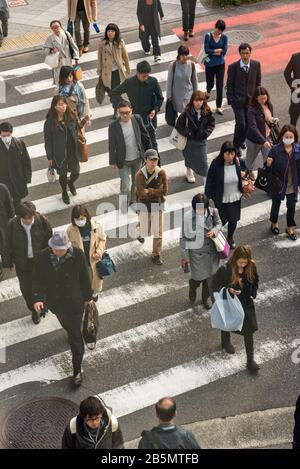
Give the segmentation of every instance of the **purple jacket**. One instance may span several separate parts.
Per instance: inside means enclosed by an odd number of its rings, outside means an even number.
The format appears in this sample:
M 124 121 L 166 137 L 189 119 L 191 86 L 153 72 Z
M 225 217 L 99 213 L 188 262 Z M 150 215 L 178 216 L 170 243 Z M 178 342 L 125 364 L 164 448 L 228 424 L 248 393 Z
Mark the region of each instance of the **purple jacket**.
M 263 145 L 266 141 L 266 130 L 265 117 L 262 109 L 254 106 L 249 106 L 248 111 L 248 115 L 247 113 L 248 118 L 247 135 L 246 134 L 247 139 L 254 143 Z M 271 113 L 273 117 L 273 105 L 269 102 L 269 108 Z
M 300 144 L 294 144 L 294 151 L 292 156 L 290 160 L 289 160 L 285 151 L 283 142 L 278 144 L 272 147 L 268 156 L 274 160 L 271 167 L 267 169 L 280 179 L 281 185 L 281 191 L 277 194 L 273 194 L 279 196 L 283 200 L 285 196 L 287 187 L 288 175 L 289 168 L 291 166 L 293 183 L 295 194 L 296 200 L 298 195 L 298 187 L 300 187 Z

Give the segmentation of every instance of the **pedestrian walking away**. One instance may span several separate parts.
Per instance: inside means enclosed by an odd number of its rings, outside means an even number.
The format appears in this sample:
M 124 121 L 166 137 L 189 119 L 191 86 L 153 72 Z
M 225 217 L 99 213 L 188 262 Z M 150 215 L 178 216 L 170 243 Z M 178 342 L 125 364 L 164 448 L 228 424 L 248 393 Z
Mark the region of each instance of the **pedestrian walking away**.
M 69 18 L 73 23 L 75 27 L 75 36 L 80 55 L 89 51 L 90 35 L 90 23 L 96 23 L 97 19 L 97 0 L 68 0 L 68 14 Z M 82 39 L 80 27 L 82 22 L 84 33 L 84 38 L 82 42 Z
M 69 66 L 62 66 L 60 71 L 59 78 L 59 85 L 58 94 L 61 96 L 66 98 L 68 105 L 72 112 L 72 113 L 76 115 L 79 121 L 85 120 L 84 122 L 89 126 L 91 123 L 91 113 L 89 104 L 89 100 L 86 93 L 85 89 L 82 83 L 77 80 L 75 72 L 73 67 Z
M 110 407 L 106 406 L 99 396 L 90 396 L 81 402 L 79 408 L 79 415 L 71 419 L 64 432 L 62 440 L 62 449 L 124 449 L 124 438 L 118 421 Z
M 193 92 L 197 91 L 198 87 L 197 76 L 195 65 L 189 58 L 190 50 L 185 46 L 179 46 L 177 53 L 177 57 L 176 61 L 170 63 L 168 71 L 167 90 L 166 98 L 172 102 L 173 109 L 178 113 L 182 113 L 189 102 Z
M 104 38 L 100 40 L 98 51 L 98 59 L 97 70 L 99 77 L 100 83 L 109 96 L 111 96 L 111 91 L 121 83 L 123 83 L 126 78 L 130 76 L 131 72 L 129 59 L 124 40 L 121 38 L 121 34 L 118 26 L 113 23 L 109 23 L 105 30 Z
M 225 66 L 225 56 L 227 52 L 228 44 L 228 39 L 224 32 L 226 28 L 225 22 L 220 18 L 216 23 L 213 31 L 205 35 L 204 44 L 204 48 L 206 56 L 204 66 L 205 64 L 205 69 L 207 89 L 207 99 L 209 99 L 211 91 L 213 89 L 216 79 L 216 111 L 219 115 L 223 115 L 222 105 L 224 80 Z
M 251 59 L 252 46 L 247 43 L 242 43 L 239 47 L 240 60 L 233 63 L 228 67 L 227 87 L 227 100 L 229 105 L 231 105 L 235 116 L 235 126 L 233 143 L 234 143 L 237 149 L 239 156 L 241 156 L 241 149 L 246 149 L 246 143 L 245 143 L 247 128 L 247 116 L 249 101 L 254 94 L 256 88 L 261 86 L 261 66 L 259 62 Z
M 139 35 L 145 55 L 150 55 L 150 50 L 151 46 L 149 38 L 151 37 L 151 43 L 152 41 L 154 60 L 157 62 L 161 60 L 161 53 L 159 43 L 159 38 L 161 38 L 160 25 L 160 20 L 163 20 L 164 15 L 162 7 L 160 0 L 138 0 L 137 7 L 137 14 L 139 25 Z
M 210 107 L 208 106 L 205 93 L 196 90 L 192 95 L 190 100 L 183 113 L 181 113 L 177 120 L 175 127 L 180 134 L 187 138 L 187 142 L 183 151 L 183 155 L 185 160 L 187 182 L 194 183 L 195 179 L 194 172 L 203 177 L 204 183 L 205 184 L 208 169 L 207 156 L 207 139 L 211 134 L 215 127 L 215 120 L 212 114 Z
M 33 272 L 33 288 L 34 308 L 37 314 L 41 315 L 45 307 L 49 308 L 53 314 L 55 314 L 60 323 L 62 328 L 66 330 L 72 354 L 73 376 L 73 384 L 78 387 L 82 382 L 82 371 L 81 367 L 84 354 L 84 342 L 82 336 L 82 323 L 85 304 L 92 301 L 92 292 L 87 263 L 85 254 L 78 248 L 73 248 L 68 236 L 65 232 L 55 232 L 48 242 L 49 247 L 40 252 L 35 260 Z
M 300 113 L 300 103 L 299 99 L 300 85 L 300 52 L 292 55 L 284 71 L 284 77 L 290 89 L 291 93 L 291 100 L 289 109 L 290 121 L 291 125 L 296 127 L 297 123 Z
M 2 31 L 3 38 L 8 36 L 8 20 L 10 16 L 8 0 L 0 0 L 0 19 L 1 23 L 0 28 L 0 48 L 2 43 L 1 32 Z
M 291 125 L 284 125 L 281 130 L 279 136 L 280 143 L 273 146 L 269 153 L 266 164 L 268 172 L 272 174 L 279 182 L 278 188 L 274 186 L 272 193 L 272 204 L 270 216 L 271 226 L 271 230 L 274 235 L 279 235 L 278 219 L 281 203 L 286 197 L 287 211 L 287 223 L 286 234 L 293 242 L 298 238 L 293 228 L 296 226 L 295 217 L 296 202 L 297 202 L 300 185 L 300 146 L 298 143 L 298 133 L 295 127 Z
M 220 217 L 222 221 L 223 226 L 228 222 L 227 239 L 231 249 L 235 249 L 235 243 L 233 237 L 239 220 L 241 215 L 241 200 L 243 192 L 242 178 L 246 176 L 246 171 L 241 170 L 245 168 L 243 162 L 239 160 L 235 146 L 232 142 L 224 142 L 222 146 L 219 154 L 212 162 L 209 168 L 205 188 L 205 193 L 208 198 L 213 200 L 216 208 L 218 208 Z
M 87 208 L 82 205 L 74 205 L 71 216 L 71 223 L 67 228 L 67 234 L 73 246 L 82 250 L 85 254 L 88 266 L 93 294 L 93 301 L 98 302 L 98 294 L 101 293 L 103 286 L 103 279 L 98 277 L 96 265 L 102 258 L 106 245 L 106 235 L 101 224 L 93 220 Z
M 157 115 L 162 105 L 164 98 L 158 81 L 155 77 L 149 76 L 151 71 L 150 64 L 146 61 L 142 61 L 137 64 L 137 71 L 136 75 L 127 79 L 112 91 L 111 96 L 114 108 L 117 107 L 122 98 L 122 94 L 127 94 L 128 98 L 132 105 L 134 114 L 140 114 L 151 138 L 152 148 L 157 149 L 156 135 L 157 121 Z
M 2 122 L 0 126 L 0 183 L 5 184 L 10 192 L 15 208 L 18 206 L 22 199 L 28 195 L 28 189 L 27 185 L 31 182 L 32 173 L 31 162 L 25 143 L 20 139 L 13 137 L 13 128 L 11 124 L 7 122 Z
M 177 415 L 177 408 L 176 401 L 171 397 L 164 397 L 157 402 L 155 406 L 155 413 L 158 421 L 158 425 L 154 427 L 149 431 L 144 430 L 141 435 L 142 438 L 139 442 L 138 449 L 201 449 L 195 437 L 192 432 L 186 430 L 182 427 L 175 424 L 175 420 Z
M 72 66 L 72 62 L 74 59 L 76 66 L 79 62 L 79 51 L 77 46 L 72 36 L 68 32 L 63 30 L 62 23 L 58 20 L 53 20 L 50 24 L 50 29 L 52 30 L 52 34 L 47 38 L 45 43 L 43 47 L 46 55 L 51 54 L 58 54 L 58 63 L 57 67 L 53 68 L 53 80 L 56 87 L 58 88 L 59 84 L 59 76 L 61 67 L 65 65 Z
M 28 309 L 31 313 L 32 320 L 34 324 L 40 323 L 40 317 L 35 311 L 33 306 L 34 302 L 32 291 L 32 280 L 34 261 L 38 254 L 47 247 L 48 241 L 52 235 L 52 229 L 47 219 L 42 215 L 37 213 L 35 205 L 30 202 L 24 202 L 17 207 L 17 217 L 13 218 L 9 223 L 6 232 L 3 259 L 3 266 L 12 270 L 15 268 L 17 279 L 18 277 L 21 292 Z
M 165 198 L 168 191 L 168 182 L 167 175 L 164 169 L 158 167 L 158 155 L 155 149 L 150 149 L 145 152 L 145 165 L 136 173 L 136 197 L 138 204 L 138 213 L 139 221 L 137 227 L 137 238 L 140 243 L 144 243 L 146 236 L 153 235 L 153 242 L 152 261 L 157 265 L 163 265 L 161 257 L 163 230 L 163 214 Z
M 1 258 L 0 263 L 0 282 L 3 277 L 3 270 L 2 265 L 4 248 L 5 236 L 6 230 L 10 219 L 12 219 L 15 215 L 15 211 L 12 199 L 8 189 L 4 184 L 0 183 L 0 254 Z
M 181 2 L 182 14 L 182 27 L 184 34 L 184 38 L 183 36 L 184 41 L 187 41 L 189 37 L 194 37 L 194 33 L 193 31 L 194 27 L 195 17 L 196 4 L 197 0 L 180 0 Z
M 135 203 L 135 177 L 143 162 L 145 151 L 152 148 L 152 143 L 148 132 L 146 129 L 142 119 L 138 114 L 132 114 L 132 106 L 129 101 L 123 100 L 118 104 L 118 119 L 112 122 L 109 126 L 109 162 L 112 167 L 119 170 L 120 180 L 120 191 L 122 196 L 121 205 L 121 210 L 126 213 L 129 205 Z M 131 177 L 131 187 L 130 184 L 130 175 Z
M 229 289 L 229 294 L 237 296 L 243 307 L 245 315 L 244 321 L 241 332 L 235 332 L 244 336 L 244 340 L 247 359 L 247 368 L 252 373 L 256 373 L 260 368 L 254 359 L 254 342 L 253 335 L 258 329 L 254 301 L 257 295 L 259 279 L 254 258 L 250 246 L 243 245 L 236 248 L 226 265 L 221 266 L 216 273 L 213 279 L 213 291 L 218 292 L 224 287 Z M 222 347 L 227 353 L 231 354 L 235 353 L 234 347 L 231 343 L 229 332 L 221 331 L 221 337 Z
M 189 281 L 189 298 L 192 303 L 196 302 L 197 290 L 202 282 L 202 303 L 206 310 L 210 310 L 213 298 L 212 295 L 212 278 L 219 266 L 219 257 L 212 239 L 217 236 L 222 227 L 221 221 L 217 209 L 210 206 L 208 198 L 203 194 L 198 194 L 193 197 L 191 210 L 186 213 L 182 225 L 180 238 L 181 258 L 181 266 L 185 273 L 191 270 L 191 277 Z
M 56 169 L 59 175 L 59 180 L 62 190 L 62 198 L 65 204 L 70 204 L 70 199 L 67 190 L 68 185 L 71 193 L 74 197 L 77 193 L 74 183 L 79 178 L 80 172 L 80 167 L 79 162 L 81 158 L 77 135 L 78 125 L 77 118 L 68 107 L 66 98 L 58 95 L 52 99 L 51 107 L 48 113 L 44 126 L 44 138 L 46 154 L 49 167 Z M 67 175 L 70 171 L 70 177 L 68 181 Z

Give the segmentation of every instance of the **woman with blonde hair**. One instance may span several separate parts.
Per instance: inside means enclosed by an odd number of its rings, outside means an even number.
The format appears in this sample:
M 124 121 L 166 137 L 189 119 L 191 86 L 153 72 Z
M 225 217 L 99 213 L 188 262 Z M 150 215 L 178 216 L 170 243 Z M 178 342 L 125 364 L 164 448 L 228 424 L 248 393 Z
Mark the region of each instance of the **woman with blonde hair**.
M 241 332 L 237 332 L 244 336 L 244 340 L 247 358 L 247 367 L 249 371 L 254 373 L 259 370 L 259 366 L 254 360 L 254 345 L 253 336 L 254 332 L 258 330 L 254 301 L 257 294 L 259 279 L 257 272 L 256 265 L 250 246 L 242 245 L 235 249 L 232 256 L 226 265 L 221 266 L 216 273 L 213 279 L 213 292 L 219 291 L 224 287 L 228 289 L 231 296 L 237 295 L 243 307 L 245 315 L 243 326 Z M 230 332 L 221 331 L 222 347 L 228 353 L 232 354 L 236 351 L 230 341 Z

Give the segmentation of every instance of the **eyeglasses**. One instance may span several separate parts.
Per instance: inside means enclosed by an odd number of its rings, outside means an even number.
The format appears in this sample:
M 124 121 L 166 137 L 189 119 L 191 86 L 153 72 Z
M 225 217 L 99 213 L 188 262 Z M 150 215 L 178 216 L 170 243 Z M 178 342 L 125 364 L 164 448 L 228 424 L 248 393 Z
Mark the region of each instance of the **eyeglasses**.
M 100 416 L 97 416 L 93 418 L 89 418 L 85 421 L 89 422 L 93 422 L 100 421 L 102 419 L 102 415 L 98 415 Z
M 119 111 L 119 114 L 123 116 L 127 116 L 131 114 L 132 111 L 125 111 L 127 112 L 123 111 Z

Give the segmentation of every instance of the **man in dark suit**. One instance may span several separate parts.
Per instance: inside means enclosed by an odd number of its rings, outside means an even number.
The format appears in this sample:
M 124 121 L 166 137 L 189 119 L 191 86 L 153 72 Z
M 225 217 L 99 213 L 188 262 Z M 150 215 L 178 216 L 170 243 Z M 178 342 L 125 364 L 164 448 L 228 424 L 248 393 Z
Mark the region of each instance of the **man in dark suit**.
M 250 60 L 252 48 L 250 44 L 244 43 L 239 46 L 240 60 L 228 66 L 227 91 L 227 96 L 228 104 L 231 105 L 235 115 L 235 127 L 233 143 L 237 149 L 239 156 L 241 156 L 241 150 L 246 148 L 245 142 L 247 126 L 247 113 L 249 100 L 253 95 L 256 88 L 261 85 L 261 66 L 259 62 L 254 60 Z
M 291 101 L 289 109 L 290 119 L 291 124 L 296 127 L 297 123 L 300 113 L 300 95 L 299 97 L 300 91 L 300 53 L 293 54 L 284 71 L 284 76 L 287 83 L 291 91 Z M 298 89 L 298 92 L 294 91 Z
M 134 202 L 135 196 L 135 176 L 141 166 L 145 151 L 152 148 L 151 140 L 148 132 L 146 129 L 141 116 L 133 113 L 132 105 L 129 101 L 123 100 L 117 106 L 119 118 L 109 125 L 109 161 L 111 166 L 118 168 L 121 181 L 121 185 L 120 190 L 122 195 L 126 196 L 126 204 L 122 205 L 122 210 L 127 211 L 127 206 Z M 130 190 L 130 173 L 132 182 Z

